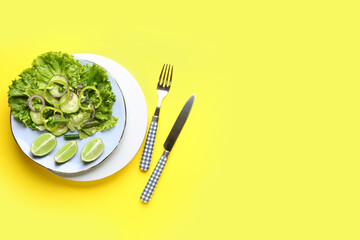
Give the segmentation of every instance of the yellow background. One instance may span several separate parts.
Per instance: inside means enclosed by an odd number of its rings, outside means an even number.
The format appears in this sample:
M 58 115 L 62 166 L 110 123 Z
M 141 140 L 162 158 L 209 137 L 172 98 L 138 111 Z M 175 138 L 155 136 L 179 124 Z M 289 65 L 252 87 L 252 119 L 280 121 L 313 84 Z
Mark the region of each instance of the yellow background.
M 60 1 L 7 1 L 0 4 L 0 106 L 1 110 L 0 139 L 0 239 L 287 239 L 359 239 L 360 193 L 360 116 L 359 111 L 360 81 L 360 18 L 358 1 L 160 1 L 85 1 L 64 0 Z M 175 70 L 172 88 L 162 107 L 152 170 L 163 150 L 162 145 L 183 104 L 191 94 L 196 93 L 195 103 L 187 123 L 172 152 L 151 202 L 147 205 L 140 203 L 139 196 L 151 173 L 139 171 L 140 152 L 123 170 L 108 178 L 93 182 L 74 182 L 57 177 L 31 161 L 21 151 L 13 139 L 9 127 L 7 99 L 8 84 L 38 55 L 51 50 L 72 53 L 94 53 L 113 59 L 126 68 L 137 80 L 144 93 L 151 119 L 157 100 L 156 81 L 163 63 L 175 64 Z

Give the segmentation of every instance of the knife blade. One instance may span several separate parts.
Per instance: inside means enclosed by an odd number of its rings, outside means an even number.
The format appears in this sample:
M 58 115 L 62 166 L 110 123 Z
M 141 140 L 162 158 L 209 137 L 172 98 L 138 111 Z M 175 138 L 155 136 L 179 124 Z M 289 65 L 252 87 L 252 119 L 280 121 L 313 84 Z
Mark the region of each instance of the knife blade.
M 140 197 L 141 201 L 145 203 L 149 202 L 152 196 L 156 186 L 164 168 L 168 158 L 169 154 L 173 147 L 188 117 L 194 103 L 195 95 L 192 95 L 185 104 L 173 126 L 164 144 L 165 151 L 158 162 L 147 183 Z
M 193 94 L 188 100 L 181 111 L 170 132 L 164 144 L 165 151 L 166 150 L 170 152 L 178 137 L 189 115 L 193 105 L 195 97 L 195 94 Z

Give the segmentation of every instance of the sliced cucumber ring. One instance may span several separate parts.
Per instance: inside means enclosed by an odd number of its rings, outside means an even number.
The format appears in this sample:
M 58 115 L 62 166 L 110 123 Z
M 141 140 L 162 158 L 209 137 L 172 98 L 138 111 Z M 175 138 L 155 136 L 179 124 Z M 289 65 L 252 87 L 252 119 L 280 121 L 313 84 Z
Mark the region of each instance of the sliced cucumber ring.
M 74 93 L 72 93 L 72 99 L 67 101 L 66 102 L 63 98 L 65 98 L 69 96 L 65 95 L 61 97 L 60 102 L 61 102 L 65 101 L 65 103 L 59 107 L 65 113 L 74 113 L 78 111 L 80 107 L 79 104 L 78 96 Z
M 60 136 L 64 134 L 68 131 L 68 127 L 66 126 L 62 127 L 64 128 L 59 128 L 59 127 L 53 131 L 51 133 L 56 136 Z
M 42 120 L 41 121 L 40 112 L 38 112 L 30 111 L 30 115 L 31 119 L 36 125 L 40 125 L 44 124 Z

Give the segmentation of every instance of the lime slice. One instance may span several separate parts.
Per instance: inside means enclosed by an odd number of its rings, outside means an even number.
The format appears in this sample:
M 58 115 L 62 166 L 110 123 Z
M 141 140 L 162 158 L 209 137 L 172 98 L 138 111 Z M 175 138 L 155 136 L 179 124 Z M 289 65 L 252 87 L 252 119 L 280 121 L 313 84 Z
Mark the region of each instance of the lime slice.
M 71 141 L 67 143 L 58 151 L 54 158 L 57 163 L 63 163 L 71 159 L 76 153 L 78 149 L 77 142 L 75 141 Z
M 91 162 L 95 160 L 103 153 L 104 149 L 104 145 L 101 139 L 99 138 L 95 138 L 91 140 L 86 144 L 81 153 L 81 159 L 85 162 Z
M 53 135 L 49 133 L 46 133 L 39 136 L 39 137 L 34 140 L 31 146 L 31 151 L 33 155 L 38 156 L 43 156 L 51 152 L 55 147 L 57 143 L 56 137 Z

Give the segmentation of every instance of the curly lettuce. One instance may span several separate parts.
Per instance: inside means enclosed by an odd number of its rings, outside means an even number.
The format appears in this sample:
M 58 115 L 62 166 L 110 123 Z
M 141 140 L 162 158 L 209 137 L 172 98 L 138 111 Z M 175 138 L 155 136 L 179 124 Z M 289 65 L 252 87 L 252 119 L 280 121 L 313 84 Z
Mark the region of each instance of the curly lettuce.
M 30 115 L 30 110 L 28 104 L 28 99 L 29 95 L 27 93 L 28 89 L 36 89 L 37 86 L 33 69 L 30 68 L 25 70 L 19 75 L 19 79 L 13 81 L 12 85 L 9 86 L 8 97 L 8 102 L 12 113 L 15 118 L 23 122 L 26 126 L 31 127 L 32 121 Z
M 114 127 L 117 122 L 117 118 L 112 115 L 112 105 L 116 102 L 116 97 L 112 90 L 110 82 L 108 80 L 108 76 L 105 70 L 97 65 L 83 65 L 69 54 L 58 52 L 48 52 L 37 57 L 33 62 L 33 67 L 26 69 L 20 74 L 18 79 L 14 80 L 9 87 L 8 96 L 8 101 L 11 112 L 16 119 L 22 122 L 28 127 L 33 128 L 33 122 L 30 116 L 30 109 L 28 105 L 28 101 L 29 97 L 35 94 L 43 95 L 44 91 L 52 77 L 57 76 L 64 76 L 68 81 L 70 90 L 74 95 L 79 85 L 85 86 L 94 86 L 99 92 L 102 99 L 102 103 L 96 110 L 95 120 L 99 123 L 97 125 L 87 128 L 82 128 L 80 124 L 90 119 L 92 112 L 81 109 L 75 113 L 69 114 L 63 114 L 72 122 L 79 132 L 80 138 L 85 138 L 92 135 L 98 131 L 102 131 Z M 96 96 L 90 96 L 88 100 L 91 102 Z M 52 106 L 52 104 L 47 102 L 46 106 Z
M 116 97 L 112 90 L 111 84 L 108 80 L 108 76 L 105 70 L 99 66 L 94 64 L 93 66 L 88 65 L 84 65 L 80 75 L 80 84 L 85 87 L 90 86 L 96 87 L 99 92 L 102 99 L 101 105 L 96 109 L 96 113 L 95 118 L 98 121 L 99 125 L 89 128 L 78 128 L 79 130 L 80 138 L 82 138 L 93 135 L 95 132 L 100 131 L 106 130 L 115 126 L 118 119 L 112 115 L 112 105 L 116 102 Z M 96 97 L 94 93 L 94 96 L 90 96 L 89 100 L 92 102 L 92 97 Z

